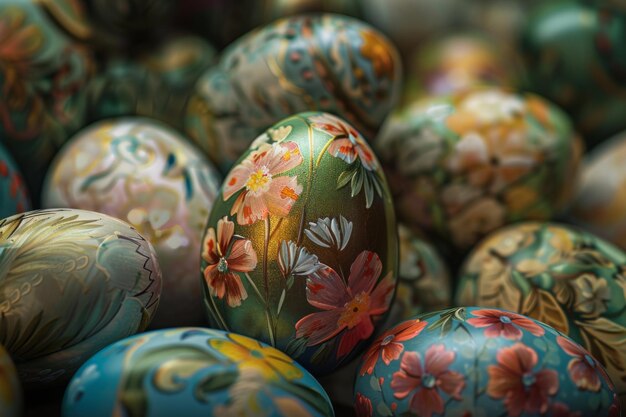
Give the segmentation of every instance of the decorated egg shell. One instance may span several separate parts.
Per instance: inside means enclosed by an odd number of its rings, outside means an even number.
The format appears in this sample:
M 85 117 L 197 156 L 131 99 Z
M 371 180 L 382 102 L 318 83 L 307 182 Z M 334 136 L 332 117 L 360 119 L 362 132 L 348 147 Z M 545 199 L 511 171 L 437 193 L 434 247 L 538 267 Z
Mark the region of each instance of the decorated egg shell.
M 0 37 L 4 45 L 0 53 L 0 104 L 4 115 L 0 123 L 0 139 L 12 153 L 20 167 L 34 199 L 37 200 L 45 171 L 56 151 L 67 137 L 67 132 L 79 128 L 84 122 L 84 95 L 83 88 L 93 71 L 94 64 L 91 52 L 77 42 L 76 37 L 80 35 L 82 40 L 91 39 L 89 27 L 79 14 L 80 7 L 71 0 L 45 1 L 23 0 L 3 0 L 0 4 Z
M 528 21 L 524 36 L 523 48 L 530 76 L 529 89 L 549 98 L 567 111 L 588 144 L 592 145 L 613 135 L 626 128 L 626 56 L 621 52 L 626 33 L 626 9 L 607 4 L 602 8 L 599 2 L 564 1 L 543 3 L 535 10 Z
M 560 211 L 573 195 L 581 144 L 573 131 L 568 118 L 555 106 L 535 95 L 513 93 L 497 88 L 486 88 L 457 93 L 448 97 L 430 97 L 413 104 L 391 119 L 377 140 L 376 146 L 387 171 L 400 219 L 409 225 L 430 234 L 462 251 L 469 249 L 479 239 L 502 225 L 526 219 L 548 219 Z
M 411 62 L 407 78 L 408 96 L 415 96 L 422 94 L 445 95 L 483 85 L 513 87 L 517 81 L 519 69 L 514 65 L 515 57 L 507 54 L 502 46 L 485 37 L 469 33 L 458 33 L 427 43 L 418 49 Z
M 398 53 L 384 36 L 368 25 L 352 18 L 329 14 L 288 17 L 249 33 L 230 46 L 222 55 L 219 64 L 205 72 L 198 81 L 188 103 L 185 124 L 186 131 L 206 152 L 221 169 L 227 170 L 248 147 L 253 139 L 278 120 L 300 111 L 315 110 L 327 111 L 344 118 L 367 136 L 371 136 L 379 128 L 398 98 L 401 81 L 401 66 Z
M 563 334 L 536 320 L 503 310 L 478 307 L 461 307 L 424 314 L 403 322 L 381 335 L 363 356 L 355 386 L 354 399 L 357 416 L 476 416 L 554 417 L 563 416 L 620 416 L 620 405 L 612 383 L 603 367 L 582 347 Z
M 144 333 L 120 341 L 99 352 L 83 365 L 69 384 L 63 402 L 63 417 L 134 415 L 149 417 L 167 417 L 183 413 L 184 417 L 209 416 L 253 416 L 284 417 L 301 416 L 330 417 L 334 415 L 330 400 L 318 382 L 300 365 L 282 352 L 256 340 L 233 333 L 203 328 L 177 328 Z
M 570 212 L 570 220 L 626 250 L 626 163 L 626 132 L 623 132 L 595 149 L 590 156 L 586 159 L 582 169 L 580 184 Z
M 156 309 L 161 289 L 161 273 L 151 245 L 128 224 L 103 214 L 73 209 L 35 210 L 0 220 L 0 337 L 0 341 L 15 361 L 21 381 L 31 387 L 41 386 L 66 379 L 91 355 L 111 343 L 145 329 Z
M 16 369 L 9 355 L 4 348 L 0 345 L 0 414 L 4 417 L 17 417 L 21 416 L 22 404 L 22 394 Z
M 399 260 L 398 285 L 395 298 L 393 302 L 391 312 L 386 323 L 390 327 L 403 320 L 424 312 L 440 310 L 449 307 L 451 302 L 451 283 L 448 270 L 444 261 L 435 247 L 423 238 L 400 223 L 398 227 L 399 245 Z
M 119 118 L 97 123 L 81 131 L 68 142 L 53 162 L 46 180 L 42 201 L 44 207 L 71 207 L 104 213 L 127 222 L 152 244 L 156 252 L 163 275 L 163 289 L 158 311 L 152 324 L 161 327 L 203 323 L 202 291 L 198 274 L 199 257 L 202 237 L 210 210 L 217 195 L 221 177 L 208 161 L 182 136 L 165 124 L 145 118 Z
M 398 261 L 397 231 L 391 198 L 383 172 L 371 149 L 360 134 L 346 122 L 330 114 L 309 112 L 294 115 L 277 123 L 257 138 L 227 176 L 210 215 L 202 249 L 202 269 L 207 311 L 214 325 L 264 341 L 282 350 L 316 374 L 328 373 L 355 356 L 383 322 L 395 292 Z
M 11 156 L 0 142 L 0 217 L 4 218 L 17 213 L 30 210 L 30 201 L 26 187 L 21 175 L 14 161 Z
M 492 234 L 477 246 L 468 257 L 461 271 L 456 297 L 457 305 L 480 305 L 507 309 L 528 315 L 549 325 L 566 334 L 589 350 L 606 368 L 614 383 L 623 405 L 626 397 L 626 305 L 626 254 L 611 244 L 586 232 L 568 226 L 551 223 L 526 222 L 504 228 Z

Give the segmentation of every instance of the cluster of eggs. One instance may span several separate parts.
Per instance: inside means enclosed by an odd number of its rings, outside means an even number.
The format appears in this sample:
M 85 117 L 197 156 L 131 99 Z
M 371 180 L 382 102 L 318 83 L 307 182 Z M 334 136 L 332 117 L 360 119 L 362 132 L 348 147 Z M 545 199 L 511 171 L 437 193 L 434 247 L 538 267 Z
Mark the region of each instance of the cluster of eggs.
M 155 23 L 184 18 L 192 2 L 68 0 L 34 2 L 9 0 L 0 5 L 0 74 L 0 168 L 0 416 L 19 417 L 33 390 L 64 387 L 63 417 L 206 415 L 323 416 L 343 415 L 343 404 L 359 416 L 619 416 L 626 399 L 626 253 L 626 181 L 623 132 L 582 160 L 584 148 L 622 129 L 624 59 L 614 46 L 626 27 L 623 9 L 574 1 L 550 6 L 513 25 L 523 39 L 524 61 L 485 38 L 463 33 L 423 45 L 404 67 L 394 43 L 403 48 L 427 37 L 449 25 L 456 0 L 438 4 L 364 1 L 360 7 L 349 1 L 328 2 L 322 9 L 356 14 L 386 30 L 393 42 L 367 22 L 339 14 L 296 14 L 310 6 L 294 2 L 248 5 L 258 19 L 296 13 L 243 35 L 218 55 L 202 37 L 173 34 L 164 40 L 151 31 Z M 560 53 L 575 33 L 581 44 L 581 54 Z M 227 1 L 210 6 L 224 11 L 224 22 L 237 16 Z M 413 30 L 416 11 L 430 17 L 430 26 Z M 131 48 L 141 39 L 155 42 L 135 57 Z M 482 2 L 471 13 L 491 9 Z M 110 55 L 102 66 L 98 55 Z

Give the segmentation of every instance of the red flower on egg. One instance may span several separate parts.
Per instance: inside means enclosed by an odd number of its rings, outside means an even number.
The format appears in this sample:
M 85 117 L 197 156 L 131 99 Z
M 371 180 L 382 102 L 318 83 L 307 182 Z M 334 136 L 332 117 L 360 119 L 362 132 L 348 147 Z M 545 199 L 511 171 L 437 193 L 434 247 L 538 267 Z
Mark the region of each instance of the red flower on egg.
M 237 214 L 237 222 L 241 225 L 249 225 L 259 220 L 264 220 L 271 214 L 280 217 L 286 217 L 302 191 L 302 186 L 298 184 L 296 176 L 277 176 L 300 165 L 303 159 L 298 146 L 295 142 L 283 142 L 270 145 L 265 143 L 259 149 L 254 151 L 231 171 L 224 182 L 223 199 L 227 200 L 237 192 L 243 189 L 233 204 L 230 215 Z
M 402 399 L 414 393 L 409 404 L 409 411 L 421 417 L 431 417 L 433 413 L 442 414 L 445 409 L 445 404 L 440 391 L 459 401 L 461 400 L 461 392 L 466 385 L 462 374 L 448 369 L 455 358 L 455 352 L 446 350 L 444 345 L 431 345 L 426 352 L 423 364 L 419 353 L 409 351 L 403 354 L 399 370 L 392 375 L 391 387 L 395 398 Z
M 485 328 L 484 335 L 489 338 L 502 337 L 512 340 L 517 340 L 521 339 L 523 334 L 521 328 L 536 336 L 541 336 L 545 333 L 544 329 L 532 320 L 520 314 L 493 309 L 482 309 L 471 312 L 475 317 L 467 320 L 468 323 L 478 328 Z
M 351 266 L 347 285 L 335 270 L 327 266 L 321 268 L 307 278 L 306 294 L 308 303 L 324 311 L 312 313 L 299 320 L 296 324 L 296 338 L 307 337 L 307 346 L 315 346 L 327 341 L 341 333 L 337 357 L 348 355 L 360 341 L 369 338 L 374 331 L 372 317 L 384 314 L 388 310 L 395 285 L 391 271 L 376 284 L 382 270 L 382 265 L 380 259 L 376 253 L 368 251 L 362 251 Z
M 498 352 L 496 358 L 499 365 L 490 365 L 487 369 L 489 380 L 487 388 L 488 395 L 496 399 L 504 398 L 504 404 L 510 416 L 516 417 L 523 413 L 533 414 L 538 413 L 545 414 L 549 407 L 549 396 L 553 396 L 557 393 L 559 386 L 558 374 L 555 370 L 545 369 L 535 371 L 534 369 L 538 362 L 538 357 L 535 351 L 521 343 L 517 343 L 511 347 L 503 348 Z
M 361 393 L 357 393 L 355 401 L 355 413 L 357 417 L 372 417 L 373 411 L 372 403 L 370 399 Z
M 568 364 L 568 370 L 570 377 L 579 389 L 592 391 L 596 392 L 600 390 L 601 386 L 601 380 L 599 374 L 603 375 L 608 384 L 612 382 L 601 365 L 581 346 L 562 336 L 557 336 L 557 342 L 562 349 L 569 355 L 574 357 Z
M 234 239 L 234 223 L 224 217 L 217 222 L 217 235 L 214 228 L 209 228 L 203 243 L 202 258 L 208 263 L 203 272 L 204 278 L 211 295 L 221 299 L 226 298 L 228 305 L 234 307 L 241 305 L 241 301 L 247 299 L 247 293 L 237 272 L 248 273 L 256 267 L 257 257 L 250 240 L 240 238 Z
M 380 356 L 385 364 L 389 365 L 391 361 L 399 358 L 404 348 L 400 342 L 412 339 L 420 333 L 427 326 L 427 322 L 417 319 L 403 322 L 382 334 L 370 347 L 363 357 L 363 364 L 360 371 L 360 375 L 371 374 Z

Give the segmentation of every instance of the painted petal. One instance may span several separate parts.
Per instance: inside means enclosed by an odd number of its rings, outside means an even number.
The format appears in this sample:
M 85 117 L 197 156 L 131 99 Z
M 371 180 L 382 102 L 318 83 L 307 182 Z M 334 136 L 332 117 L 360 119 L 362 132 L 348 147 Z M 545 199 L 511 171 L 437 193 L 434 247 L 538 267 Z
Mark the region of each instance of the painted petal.
M 338 322 L 341 314 L 340 310 L 331 310 L 312 313 L 299 320 L 295 326 L 297 338 L 304 337 L 308 338 L 307 346 L 312 346 L 317 345 L 326 341 L 337 335 L 345 326 L 339 327 Z
M 530 414 L 531 413 L 533 414 L 539 412 L 543 415 L 548 409 L 548 397 L 546 393 L 536 384 L 535 384 L 526 391 L 525 396 L 526 398 L 524 411 Z
M 512 340 L 519 340 L 523 337 L 523 332 L 513 324 L 500 323 L 499 328 L 499 335 L 507 339 Z M 486 337 L 489 330 L 496 327 L 495 325 L 485 331 Z
M 313 306 L 325 310 L 334 310 L 341 309 L 345 304 L 349 298 L 344 282 L 332 268 L 325 266 L 314 273 L 307 278 L 307 286 L 306 290 L 307 296 L 307 301 Z
M 360 161 L 364 168 L 371 171 L 375 171 L 377 168 L 377 162 L 375 158 L 374 154 L 370 147 L 361 139 L 358 144 L 356 148 Z
M 341 159 L 349 164 L 353 163 L 357 157 L 357 152 L 354 146 L 350 140 L 346 138 L 337 139 L 332 142 L 327 151 L 333 156 Z
M 223 197 L 224 201 L 228 200 L 232 195 L 241 189 L 244 188 L 250 176 L 253 171 L 253 167 L 249 161 L 245 160 L 234 168 L 230 172 L 225 180 L 223 184 Z
M 323 113 L 316 116 L 313 116 L 308 119 L 313 123 L 314 127 L 325 131 L 330 134 L 334 136 L 344 134 L 349 134 L 345 131 L 345 127 L 338 118 L 326 113 Z
M 448 368 L 455 359 L 455 355 L 454 351 L 446 351 L 444 345 L 432 345 L 427 349 L 425 356 L 425 362 L 424 367 L 426 372 L 436 376 L 448 370 Z
M 392 342 L 382 348 L 382 359 L 385 364 L 389 365 L 392 360 L 397 360 L 400 356 L 403 351 L 404 347 L 402 344 Z
M 380 354 L 383 348 L 379 342 L 371 345 L 367 352 L 363 356 L 363 363 L 360 369 L 360 375 L 362 376 L 366 374 L 371 374 L 373 371 L 377 363 L 379 354 Z
M 532 334 L 536 336 L 544 336 L 545 330 L 531 319 L 521 316 L 511 316 L 511 318 L 514 324 L 528 331 Z
M 371 297 L 370 308 L 369 315 L 379 315 L 385 313 L 389 308 L 395 287 L 395 281 L 390 270 L 387 275 L 381 280 L 374 290 Z
M 228 338 L 232 340 L 249 351 L 262 349 L 262 346 L 259 341 L 246 336 L 241 335 L 234 333 L 229 333 Z
M 234 234 L 234 223 L 228 220 L 226 216 L 225 216 L 217 222 L 217 236 L 219 247 L 218 246 L 220 256 L 224 256 L 227 252 L 230 242 Z
M 489 327 L 499 323 L 501 323 L 499 319 L 500 318 L 482 317 L 474 317 L 466 320 L 467 323 L 475 327 L 480 328 Z M 493 336 L 486 336 L 489 337 L 495 337 Z
M 576 357 L 584 357 L 585 354 L 589 354 L 581 346 L 566 338 L 562 336 L 557 336 L 557 342 L 559 345 L 568 355 Z
M 487 367 L 489 378 L 487 390 L 488 395 L 498 399 L 507 396 L 509 392 L 513 392 L 519 390 L 523 390 L 521 383 L 521 375 L 514 373 L 508 368 L 498 365 L 491 365 Z
M 601 385 L 600 379 L 596 371 L 595 367 L 591 366 L 583 359 L 572 359 L 568 365 L 568 370 L 571 378 L 578 388 L 585 390 L 588 390 L 596 392 L 600 389 Z
M 527 399 L 527 395 L 525 393 L 524 388 L 520 386 L 517 390 L 511 391 L 504 401 L 505 406 L 510 417 L 516 417 L 520 416 L 525 408 L 528 407 Z
M 202 257 L 209 265 L 213 264 L 217 264 L 219 260 L 219 256 L 217 254 L 217 241 L 215 231 L 213 227 L 209 228 L 204 240 L 202 251 Z
M 372 417 L 373 411 L 371 400 L 367 397 L 360 393 L 356 393 L 355 407 L 356 417 Z
M 273 178 L 270 184 L 269 189 L 263 196 L 269 212 L 273 215 L 281 217 L 286 217 L 289 213 L 293 205 L 297 200 L 302 191 L 302 186 L 297 181 L 297 177 L 292 177 L 285 176 Z
M 382 269 L 381 261 L 376 253 L 369 251 L 362 251 L 351 265 L 348 283 L 349 290 L 353 296 L 359 294 L 362 292 L 369 294 L 374 287 Z
M 437 376 L 438 383 L 438 387 L 449 395 L 457 400 L 461 401 L 461 393 L 465 385 L 465 381 L 463 375 L 457 372 L 451 371 L 447 371 Z
M 286 379 L 290 380 L 302 378 L 303 374 L 301 370 L 298 367 L 294 366 L 293 361 L 289 357 L 274 349 L 268 348 L 264 348 L 263 352 L 266 358 L 274 369 Z
M 408 351 L 402 357 L 400 371 L 394 373 L 390 385 L 394 393 L 394 398 L 402 399 L 408 396 L 410 392 L 421 386 L 421 377 L 423 373 L 422 371 L 421 360 L 419 353 Z
M 409 340 L 420 334 L 423 329 L 428 325 L 428 322 L 417 319 L 413 320 L 408 320 L 398 325 L 390 331 L 395 335 L 394 341 L 404 341 Z
M 516 375 L 522 375 L 527 372 L 530 372 L 537 363 L 538 359 L 536 352 L 532 349 L 520 343 L 518 343 L 513 346 L 508 348 L 504 348 L 499 351 L 497 355 L 497 360 L 500 365 L 509 369 Z
M 442 414 L 444 410 L 444 404 L 443 400 L 436 389 L 421 389 L 415 394 L 410 403 L 410 410 L 411 410 L 421 417 L 431 417 L 433 413 Z
M 299 147 L 295 142 L 290 141 L 278 144 L 274 144 L 272 151 L 268 154 L 268 158 L 264 161 L 263 165 L 267 166 L 269 173 L 273 176 L 285 172 L 294 168 L 301 164 L 303 160 Z
M 225 275 L 229 274 L 224 274 L 218 271 L 215 267 L 208 275 L 208 280 L 207 284 L 212 294 L 218 298 L 223 299 L 226 293 L 225 279 L 226 281 Z
M 241 194 L 236 201 L 230 213 L 234 215 L 233 211 L 237 208 L 237 222 L 241 225 L 250 225 L 258 220 L 262 220 L 266 218 L 269 212 L 262 197 L 253 195 L 247 192 Z
M 337 357 L 342 357 L 351 353 L 356 345 L 361 341 L 369 338 L 374 333 L 374 326 L 368 315 L 362 319 L 356 326 L 351 329 L 349 329 L 342 335 L 337 352 Z
M 476 310 L 471 313 L 476 317 L 481 317 L 493 319 L 499 319 L 503 314 L 504 313 L 500 310 L 490 309 L 479 309 L 481 310 Z
M 541 392 L 546 393 L 551 396 L 556 394 L 558 390 L 559 386 L 559 378 L 558 374 L 555 370 L 549 369 L 545 369 L 540 371 L 535 374 L 536 380 L 535 384 Z
M 241 305 L 241 301 L 246 299 L 248 295 L 244 287 L 240 278 L 237 274 L 233 273 L 226 274 L 228 279 L 225 279 L 225 287 L 227 299 L 227 302 L 230 307 L 236 307 Z
M 250 240 L 238 240 L 233 243 L 230 254 L 228 258 L 228 265 L 230 270 L 241 272 L 249 272 L 255 269 L 257 262 L 257 256 Z
M 250 355 L 249 350 L 239 345 L 228 340 L 220 339 L 211 339 L 209 342 L 212 347 L 228 358 L 235 362 L 245 361 Z

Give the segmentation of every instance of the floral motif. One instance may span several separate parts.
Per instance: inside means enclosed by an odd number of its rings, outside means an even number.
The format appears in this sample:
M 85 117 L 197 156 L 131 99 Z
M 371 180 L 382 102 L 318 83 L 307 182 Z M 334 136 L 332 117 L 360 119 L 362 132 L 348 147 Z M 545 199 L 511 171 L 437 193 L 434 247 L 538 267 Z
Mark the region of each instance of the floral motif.
M 264 346 L 259 342 L 253 339 L 233 333 L 228 333 L 228 340 L 220 339 L 210 339 L 210 345 L 229 359 L 237 363 L 241 370 L 253 369 L 259 371 L 266 380 L 273 381 L 277 380 L 281 377 L 290 380 L 302 378 L 304 373 L 296 366 L 291 358 L 279 351 L 273 348 Z
M 362 394 L 357 392 L 355 403 L 355 413 L 357 417 L 372 417 L 373 411 L 372 403 L 370 399 Z
M 373 30 L 362 30 L 361 35 L 363 42 L 360 51 L 363 56 L 371 61 L 375 73 L 377 77 L 394 78 L 395 59 L 392 53 L 393 48 L 386 40 Z
M 576 298 L 574 309 L 579 312 L 584 314 L 599 315 L 606 311 L 606 304 L 611 298 L 606 280 L 599 278 L 593 274 L 585 273 L 577 277 L 572 283 Z
M 241 305 L 241 301 L 247 299 L 247 293 L 238 274 L 253 271 L 257 264 L 257 257 L 250 240 L 240 238 L 234 235 L 234 223 L 224 217 L 217 222 L 217 234 L 214 228 L 209 228 L 205 237 L 203 245 L 202 257 L 208 264 L 203 271 L 205 280 L 212 295 L 222 300 L 225 296 L 229 307 L 235 307 Z
M 328 248 L 332 248 L 338 252 L 344 250 L 350 239 L 353 227 L 353 223 L 349 221 L 340 214 L 339 218 L 321 218 L 314 222 L 309 222 L 309 229 L 305 229 L 305 234 L 312 242 L 321 247 Z
M 568 370 L 571 378 L 579 389 L 588 390 L 596 392 L 600 390 L 602 384 L 598 372 L 602 375 L 607 382 L 610 382 L 610 379 L 604 370 L 590 354 L 581 346 L 562 336 L 557 336 L 557 342 L 562 349 L 569 355 L 574 357 L 568 364 Z
M 307 280 L 307 301 L 313 306 L 324 311 L 309 314 L 296 323 L 296 337 L 307 337 L 307 346 L 315 346 L 327 341 L 341 333 L 337 357 L 348 355 L 359 342 L 368 338 L 372 335 L 374 328 L 372 317 L 381 315 L 388 310 L 394 288 L 394 280 L 391 270 L 376 284 L 382 270 L 382 264 L 377 254 L 369 251 L 363 251 L 352 264 L 347 284 L 332 268 L 325 266 L 312 275 Z
M 352 127 L 342 120 L 328 113 L 323 113 L 318 115 L 309 117 L 313 127 L 323 131 L 335 137 L 328 149 L 329 154 L 351 164 L 358 158 L 364 168 L 370 171 L 375 171 L 378 167 L 374 154 L 361 135 Z
M 464 376 L 448 369 L 455 359 L 455 352 L 446 350 L 444 345 L 431 345 L 426 352 L 423 366 L 420 354 L 416 352 L 406 352 L 402 357 L 400 369 L 392 375 L 391 387 L 395 398 L 402 399 L 414 392 L 409 404 L 409 411 L 421 417 L 431 417 L 434 413 L 443 414 L 446 407 L 440 391 L 459 401 L 461 400 L 461 393 L 465 385 Z
M 473 310 L 472 314 L 476 317 L 465 320 L 470 324 L 479 328 L 485 328 L 485 336 L 490 338 L 499 337 L 503 337 L 512 340 L 520 340 L 523 335 L 522 329 L 527 331 L 536 336 L 542 336 L 545 332 L 543 328 L 530 319 L 519 314 L 492 309 Z
M 283 276 L 287 277 L 290 275 L 307 276 L 312 274 L 322 267 L 318 260 L 317 256 L 309 253 L 305 247 L 299 247 L 292 241 L 283 241 L 281 243 L 278 256 L 279 267 Z
M 363 375 L 372 373 L 380 355 L 385 364 L 389 365 L 391 361 L 399 358 L 404 348 L 401 342 L 414 338 L 427 326 L 427 322 L 417 319 L 415 320 L 408 320 L 385 332 L 373 343 L 367 352 L 363 355 L 363 364 L 360 370 L 360 374 Z
M 558 373 L 551 369 L 534 370 L 538 362 L 538 357 L 535 351 L 521 343 L 517 343 L 511 347 L 501 349 L 496 356 L 498 365 L 490 365 L 487 370 L 489 377 L 487 392 L 491 397 L 498 399 L 503 398 L 506 409 L 510 416 L 516 417 L 524 413 L 546 413 L 549 408 L 549 398 L 557 393 L 559 386 Z
M 295 142 L 283 142 L 270 145 L 266 144 L 249 154 L 247 158 L 234 168 L 229 174 L 224 183 L 223 197 L 225 202 L 238 191 L 243 189 L 233 204 L 230 215 L 237 214 L 237 222 L 242 225 L 249 225 L 259 220 L 266 219 L 269 214 L 281 217 L 286 217 L 302 191 L 302 187 L 297 181 L 297 177 L 283 176 L 277 176 L 302 164 L 303 159 L 298 146 Z
M 558 402 L 556 402 L 551 405 L 550 409 L 552 417 L 582 417 L 582 412 L 572 412 L 566 404 Z

